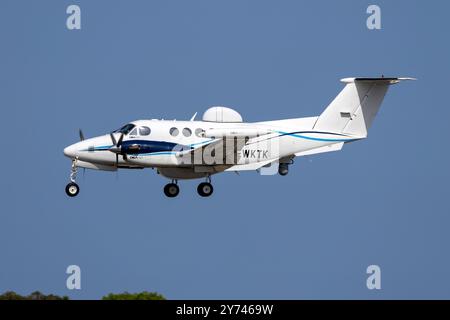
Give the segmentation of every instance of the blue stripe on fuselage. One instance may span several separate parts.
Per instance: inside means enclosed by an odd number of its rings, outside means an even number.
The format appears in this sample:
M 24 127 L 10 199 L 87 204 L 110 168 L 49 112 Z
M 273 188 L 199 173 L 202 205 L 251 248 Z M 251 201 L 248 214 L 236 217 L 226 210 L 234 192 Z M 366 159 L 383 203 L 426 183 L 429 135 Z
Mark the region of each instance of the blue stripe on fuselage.
M 280 134 L 280 137 L 286 135 L 304 139 L 309 140 L 325 142 L 346 142 L 355 140 L 357 140 L 353 138 L 345 139 L 323 138 L 321 138 L 311 137 L 299 134 L 300 133 L 305 133 L 324 134 L 337 135 L 341 136 L 345 136 L 345 135 L 326 132 L 321 132 L 307 131 L 301 132 L 302 131 L 297 132 L 294 132 L 290 133 L 281 131 L 275 131 Z
M 127 140 L 122 143 L 122 151 L 127 154 L 132 155 L 154 155 L 171 154 L 175 154 L 178 152 L 192 150 L 196 146 L 200 146 L 214 141 L 214 139 L 210 139 L 205 141 L 204 141 L 187 145 L 184 145 L 171 142 L 161 141 L 139 140 Z M 90 150 L 88 149 L 82 151 L 108 151 L 114 145 L 110 145 L 106 146 L 97 146 Z M 134 145 L 139 145 L 139 150 L 133 150 L 131 147 Z

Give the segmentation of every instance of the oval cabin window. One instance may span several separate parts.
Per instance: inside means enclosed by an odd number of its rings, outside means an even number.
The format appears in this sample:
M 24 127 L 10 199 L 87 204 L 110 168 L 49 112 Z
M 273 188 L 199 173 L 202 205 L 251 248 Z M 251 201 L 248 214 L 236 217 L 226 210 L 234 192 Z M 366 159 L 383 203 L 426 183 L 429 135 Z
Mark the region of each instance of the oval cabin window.
M 200 128 L 197 128 L 195 131 L 195 135 L 198 137 L 202 137 L 202 135 L 204 132 L 204 130 Z
M 182 132 L 185 137 L 187 137 L 191 136 L 192 132 L 189 128 L 184 128 Z

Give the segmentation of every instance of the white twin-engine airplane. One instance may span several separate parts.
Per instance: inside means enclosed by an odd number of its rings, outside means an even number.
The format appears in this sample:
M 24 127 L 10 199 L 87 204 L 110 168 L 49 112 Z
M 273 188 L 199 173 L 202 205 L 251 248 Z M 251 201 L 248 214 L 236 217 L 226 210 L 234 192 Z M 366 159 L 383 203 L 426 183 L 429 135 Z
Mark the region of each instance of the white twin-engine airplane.
M 390 85 L 405 80 L 415 80 L 412 78 L 347 78 L 340 80 L 346 85 L 320 116 L 250 123 L 244 123 L 239 113 L 232 109 L 224 107 L 211 107 L 203 115 L 202 121 L 194 121 L 195 115 L 188 121 L 164 120 L 141 120 L 130 122 L 121 128 L 106 135 L 85 139 L 80 129 L 80 141 L 64 149 L 64 154 L 72 160 L 70 182 L 66 187 L 67 196 L 74 197 L 79 193 L 79 187 L 75 182 L 78 167 L 92 169 L 115 171 L 119 168 L 132 169 L 155 168 L 157 172 L 172 181 L 164 187 L 165 196 L 175 197 L 179 194 L 178 180 L 204 178 L 206 181 L 199 184 L 197 190 L 200 196 L 205 197 L 212 195 L 211 175 L 226 171 L 262 170 L 275 165 L 280 175 L 287 175 L 289 166 L 295 157 L 340 150 L 345 143 L 365 138 Z

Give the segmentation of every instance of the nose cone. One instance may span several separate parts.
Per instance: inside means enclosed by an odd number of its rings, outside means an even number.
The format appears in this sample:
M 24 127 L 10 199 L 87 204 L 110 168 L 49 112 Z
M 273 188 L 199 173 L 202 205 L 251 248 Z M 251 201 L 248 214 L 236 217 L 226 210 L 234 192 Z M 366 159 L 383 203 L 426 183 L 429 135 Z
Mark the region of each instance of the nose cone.
M 64 155 L 72 159 L 76 157 L 77 155 L 77 144 L 74 144 L 69 146 L 64 149 Z

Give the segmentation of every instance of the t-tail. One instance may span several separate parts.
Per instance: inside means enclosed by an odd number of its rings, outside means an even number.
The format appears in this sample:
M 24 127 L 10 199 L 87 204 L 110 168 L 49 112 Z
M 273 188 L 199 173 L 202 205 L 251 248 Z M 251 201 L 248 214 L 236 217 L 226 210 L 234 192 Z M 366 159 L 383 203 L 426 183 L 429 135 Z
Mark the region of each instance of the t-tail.
M 390 85 L 398 83 L 404 80 L 417 80 L 413 78 L 382 78 L 347 78 L 340 80 L 346 84 L 344 88 L 318 118 L 313 128 L 316 131 L 323 131 L 350 135 L 360 138 L 367 137 L 367 133 L 378 111 L 386 93 Z

